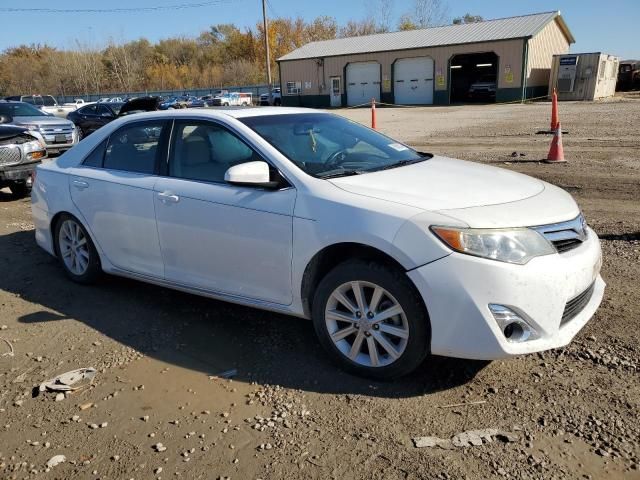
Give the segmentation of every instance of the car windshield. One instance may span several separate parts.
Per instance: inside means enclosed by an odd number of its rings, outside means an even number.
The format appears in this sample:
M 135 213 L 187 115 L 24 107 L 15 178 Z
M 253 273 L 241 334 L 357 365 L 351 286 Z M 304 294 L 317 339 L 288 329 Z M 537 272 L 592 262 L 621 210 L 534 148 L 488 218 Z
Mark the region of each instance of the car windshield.
M 109 107 L 113 112 L 116 115 L 118 115 L 124 103 L 119 103 L 114 102 L 110 103 Z
M 0 103 L 0 114 L 7 115 L 12 117 L 33 116 L 46 116 L 48 115 L 37 108 L 29 104 L 22 102 L 18 103 Z
M 318 113 L 267 115 L 242 118 L 238 119 L 252 129 L 308 174 L 321 178 L 360 174 L 404 165 L 429 159 L 431 155 L 424 155 L 375 131 L 337 115 Z

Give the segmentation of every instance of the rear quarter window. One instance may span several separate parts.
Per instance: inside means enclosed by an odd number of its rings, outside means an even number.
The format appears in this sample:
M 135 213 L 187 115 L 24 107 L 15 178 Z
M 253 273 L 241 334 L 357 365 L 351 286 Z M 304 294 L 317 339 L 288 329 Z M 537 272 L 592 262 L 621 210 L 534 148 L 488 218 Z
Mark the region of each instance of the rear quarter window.
M 92 151 L 84 160 L 82 164 L 87 167 L 98 168 L 102 168 L 104 156 L 107 144 L 107 140 L 105 140 Z

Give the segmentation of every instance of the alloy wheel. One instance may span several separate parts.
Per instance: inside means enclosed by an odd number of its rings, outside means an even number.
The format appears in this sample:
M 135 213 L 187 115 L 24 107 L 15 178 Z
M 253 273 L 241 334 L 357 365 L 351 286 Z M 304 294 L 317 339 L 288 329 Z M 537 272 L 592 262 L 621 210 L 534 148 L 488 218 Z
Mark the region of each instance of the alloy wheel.
M 80 276 L 86 273 L 89 266 L 90 252 L 86 236 L 81 226 L 74 220 L 68 219 L 63 221 L 59 231 L 58 241 L 59 245 L 60 255 L 67 269 L 75 275 Z
M 383 367 L 391 364 L 400 358 L 407 346 L 409 335 L 408 321 L 401 305 L 389 292 L 380 286 L 370 282 L 352 281 L 341 285 L 332 292 L 327 302 L 325 310 L 325 324 L 330 337 L 334 345 L 345 357 L 359 365 L 369 367 Z

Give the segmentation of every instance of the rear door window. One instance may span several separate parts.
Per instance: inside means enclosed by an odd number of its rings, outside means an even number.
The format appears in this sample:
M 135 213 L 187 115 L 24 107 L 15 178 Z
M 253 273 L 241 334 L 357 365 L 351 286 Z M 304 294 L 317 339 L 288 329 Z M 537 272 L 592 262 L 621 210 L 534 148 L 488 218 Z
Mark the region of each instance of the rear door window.
M 43 97 L 42 98 L 42 99 L 44 106 L 54 106 L 56 105 L 56 101 L 55 100 L 52 96 L 48 95 Z

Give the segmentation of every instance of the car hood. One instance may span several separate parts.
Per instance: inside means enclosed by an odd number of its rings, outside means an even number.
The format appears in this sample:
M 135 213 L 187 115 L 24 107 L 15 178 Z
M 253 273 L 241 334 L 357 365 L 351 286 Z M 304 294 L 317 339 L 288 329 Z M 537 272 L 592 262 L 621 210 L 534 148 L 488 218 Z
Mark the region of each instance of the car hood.
M 137 111 L 157 111 L 160 104 L 160 99 L 157 97 L 140 97 L 142 98 L 137 98 L 124 103 L 121 108 L 118 116 L 122 116 L 128 112 Z
M 17 125 L 26 125 L 35 124 L 41 126 L 73 126 L 74 124 L 70 121 L 53 116 L 17 116 L 13 118 L 13 123 Z
M 0 141 L 9 139 L 17 137 L 21 134 L 29 131 L 26 128 L 17 126 L 9 125 L 0 125 Z
M 440 211 L 502 204 L 519 201 L 537 195 L 545 189 L 545 184 L 541 181 L 528 176 L 503 169 L 460 160 L 436 156 L 430 159 L 422 162 L 392 169 L 353 176 L 330 179 L 331 184 L 351 193 L 370 197 L 415 207 L 430 211 Z

